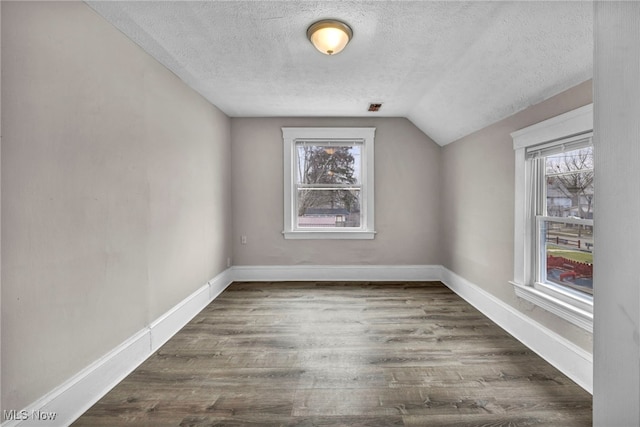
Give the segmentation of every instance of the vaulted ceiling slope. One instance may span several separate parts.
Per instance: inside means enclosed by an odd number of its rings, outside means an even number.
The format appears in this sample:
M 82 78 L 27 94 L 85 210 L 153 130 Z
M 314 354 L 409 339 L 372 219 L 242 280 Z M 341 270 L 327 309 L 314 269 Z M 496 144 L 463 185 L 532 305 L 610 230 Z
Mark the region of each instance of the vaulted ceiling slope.
M 441 146 L 447 144 L 591 78 L 593 66 L 593 4 L 588 1 L 557 2 L 449 1 L 214 1 L 199 2 L 179 1 L 89 1 L 91 7 L 211 102 L 231 117 L 296 116 L 372 116 L 406 117 Z M 306 39 L 306 30 L 311 23 L 323 18 L 337 18 L 349 24 L 355 33 L 352 41 L 342 53 L 332 56 L 321 55 Z M 379 112 L 370 114 L 366 109 L 370 103 L 384 103 Z

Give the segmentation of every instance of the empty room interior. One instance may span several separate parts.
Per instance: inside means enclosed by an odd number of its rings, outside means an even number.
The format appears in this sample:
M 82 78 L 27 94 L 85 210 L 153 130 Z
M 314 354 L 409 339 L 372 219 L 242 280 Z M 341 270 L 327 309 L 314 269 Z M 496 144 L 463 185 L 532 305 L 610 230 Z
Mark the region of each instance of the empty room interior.
M 640 167 L 640 2 L 373 1 L 1 1 L 0 254 L 0 401 L 3 427 L 39 425 L 433 425 L 588 425 L 622 427 L 640 425 Z

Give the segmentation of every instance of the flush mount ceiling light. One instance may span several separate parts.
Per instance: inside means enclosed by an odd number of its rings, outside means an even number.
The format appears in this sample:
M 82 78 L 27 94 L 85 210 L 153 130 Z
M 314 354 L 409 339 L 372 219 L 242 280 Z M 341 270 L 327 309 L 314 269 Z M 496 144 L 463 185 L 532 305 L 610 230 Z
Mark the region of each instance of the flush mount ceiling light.
M 338 53 L 343 50 L 353 36 L 353 32 L 349 26 L 341 21 L 333 20 L 321 20 L 311 25 L 307 31 L 307 36 L 313 45 L 321 52 L 328 55 L 333 55 Z

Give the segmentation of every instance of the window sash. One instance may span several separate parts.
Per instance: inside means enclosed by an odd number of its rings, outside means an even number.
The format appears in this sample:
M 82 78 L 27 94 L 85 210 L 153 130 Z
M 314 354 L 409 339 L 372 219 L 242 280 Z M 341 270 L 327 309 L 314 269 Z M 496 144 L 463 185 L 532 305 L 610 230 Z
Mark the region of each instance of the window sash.
M 537 266 L 535 278 L 537 282 L 545 282 L 544 278 L 545 276 L 544 270 L 546 266 L 546 246 L 547 242 L 546 231 L 546 224 L 551 223 L 563 224 L 584 225 L 593 227 L 593 220 L 587 219 L 566 218 L 542 216 L 536 216 L 536 237 L 535 242 L 536 264 Z
M 294 182 L 294 202 L 295 208 L 293 222 L 293 229 L 306 231 L 313 230 L 329 230 L 333 229 L 342 230 L 362 230 L 365 224 L 364 210 L 360 208 L 358 224 L 361 224 L 357 227 L 341 227 L 337 225 L 331 226 L 300 226 L 302 216 L 298 214 L 301 201 L 300 192 L 305 190 L 318 191 L 358 191 L 361 198 L 365 196 L 365 187 L 360 183 L 362 180 L 361 176 L 356 176 L 357 181 L 353 184 L 345 183 L 334 183 L 336 184 L 323 183 L 313 184 L 301 182 Z M 359 147 L 361 157 L 366 157 L 364 145 L 362 140 L 344 139 L 326 140 L 296 139 L 294 147 L 296 154 L 294 160 L 294 164 L 297 171 L 300 167 L 300 158 L 297 154 L 298 147 L 334 147 L 338 148 L 345 147 Z M 362 165 L 357 165 L 358 170 L 362 170 Z
M 359 193 L 357 197 L 359 203 L 361 203 L 362 191 L 358 188 L 351 189 L 337 188 L 320 188 L 298 188 L 296 193 L 295 208 L 296 214 L 294 219 L 294 224 L 295 230 L 301 230 L 305 231 L 314 230 L 329 230 L 333 229 L 342 230 L 364 230 L 365 225 L 364 221 L 363 210 L 361 207 L 357 215 L 344 209 L 346 213 L 335 213 L 335 222 L 333 226 L 325 224 L 316 226 L 310 225 L 299 225 L 303 222 L 302 218 L 314 217 L 314 214 L 299 216 L 296 212 L 299 212 L 301 199 L 298 193 L 302 190 L 327 191 L 353 191 Z M 358 226 L 347 226 L 347 218 L 357 218 Z M 324 214 L 328 218 L 332 216 L 331 214 Z
M 362 163 L 363 158 L 366 159 L 366 150 L 363 141 L 355 141 L 350 140 L 346 142 L 344 141 L 324 141 L 321 143 L 310 142 L 306 140 L 304 141 L 295 143 L 293 148 L 294 154 L 294 166 L 297 173 L 294 185 L 309 186 L 310 189 L 313 185 L 328 186 L 338 185 L 343 186 L 354 186 L 358 185 L 362 187 L 363 177 L 362 173 L 365 167 Z M 357 153 L 349 153 L 354 156 L 358 156 L 354 160 L 354 173 L 352 176 L 356 182 L 352 183 L 336 183 L 334 184 L 321 182 L 316 184 L 303 182 L 307 178 L 303 176 L 302 168 L 307 166 L 303 166 L 301 156 L 302 155 L 305 162 L 311 160 L 307 156 L 307 152 L 301 153 L 299 149 L 308 147 L 323 148 L 351 148 L 358 147 Z
M 592 131 L 588 133 L 526 148 L 525 153 L 525 162 L 530 164 L 529 169 L 531 189 L 528 196 L 529 203 L 528 210 L 530 217 L 532 234 L 531 247 L 532 260 L 531 265 L 532 270 L 528 274 L 532 281 L 532 285 L 541 290 L 546 291 L 555 289 L 554 296 L 558 297 L 588 311 L 592 311 L 593 297 L 584 293 L 551 281 L 547 280 L 546 263 L 547 259 L 546 248 L 546 224 L 551 223 L 594 226 L 593 219 L 547 216 L 546 158 L 553 155 L 585 148 L 592 146 Z M 580 173 L 592 170 L 586 169 L 571 173 Z
M 567 221 L 554 217 L 540 216 L 536 218 L 536 263 L 535 280 L 532 287 L 551 294 L 555 297 L 565 302 L 569 303 L 586 312 L 593 313 L 593 296 L 585 292 L 552 281 L 547 278 L 547 255 L 546 224 L 551 223 L 557 223 L 593 226 L 593 220 L 583 219 L 575 219 L 565 218 Z
M 375 128 L 369 127 L 341 128 L 290 128 L 282 127 L 285 152 L 284 163 L 285 172 L 284 187 L 284 227 L 283 234 L 286 239 L 373 239 L 376 233 L 374 224 L 374 176 L 373 172 L 374 160 L 374 144 Z M 332 184 L 323 183 L 313 184 L 299 182 L 298 171 L 299 160 L 296 155 L 302 146 L 328 147 L 359 147 L 360 156 L 356 183 Z M 314 228 L 306 225 L 299 227 L 298 212 L 299 202 L 298 195 L 300 190 L 339 191 L 346 191 L 357 192 L 359 197 L 360 220 L 359 227 L 341 226 L 332 227 L 324 226 Z

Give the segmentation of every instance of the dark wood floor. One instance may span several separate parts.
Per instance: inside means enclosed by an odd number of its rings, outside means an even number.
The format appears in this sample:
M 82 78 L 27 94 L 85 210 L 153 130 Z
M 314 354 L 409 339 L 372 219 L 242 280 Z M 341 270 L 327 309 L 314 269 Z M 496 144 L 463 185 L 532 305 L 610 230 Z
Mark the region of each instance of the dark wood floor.
M 74 426 L 242 426 L 591 426 L 592 396 L 533 353 L 439 282 L 401 283 L 234 283 L 155 354 L 75 422 Z

